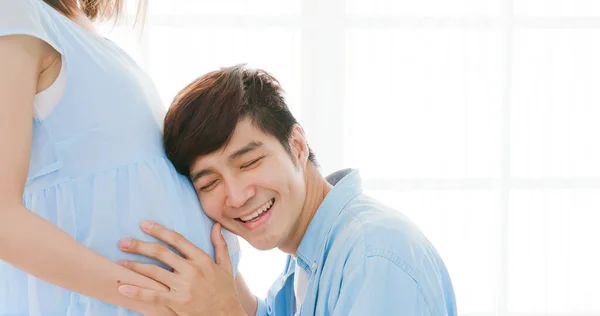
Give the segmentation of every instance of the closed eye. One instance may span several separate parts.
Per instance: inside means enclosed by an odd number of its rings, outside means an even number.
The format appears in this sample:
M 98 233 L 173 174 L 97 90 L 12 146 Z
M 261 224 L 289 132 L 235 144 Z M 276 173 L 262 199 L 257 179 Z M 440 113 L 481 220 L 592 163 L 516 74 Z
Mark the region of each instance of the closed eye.
M 258 162 L 266 156 L 262 156 L 245 164 L 240 167 L 242 169 L 244 169 L 250 167 Z
M 204 186 L 203 185 L 200 189 L 200 191 L 208 191 L 212 189 L 216 184 L 218 180 L 213 180 L 213 181 Z

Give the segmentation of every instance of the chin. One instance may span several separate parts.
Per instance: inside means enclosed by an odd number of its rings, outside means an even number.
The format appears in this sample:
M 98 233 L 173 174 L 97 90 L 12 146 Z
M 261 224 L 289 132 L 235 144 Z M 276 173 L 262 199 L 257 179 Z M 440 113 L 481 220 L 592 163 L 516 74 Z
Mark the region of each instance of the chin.
M 277 243 L 263 240 L 258 241 L 256 240 L 251 240 L 243 238 L 252 246 L 252 247 L 258 250 L 262 251 L 266 251 L 271 250 L 277 247 Z
M 270 246 L 266 245 L 268 246 L 259 245 L 255 246 L 253 245 L 254 248 L 261 251 L 267 251 L 277 248 L 274 246 Z

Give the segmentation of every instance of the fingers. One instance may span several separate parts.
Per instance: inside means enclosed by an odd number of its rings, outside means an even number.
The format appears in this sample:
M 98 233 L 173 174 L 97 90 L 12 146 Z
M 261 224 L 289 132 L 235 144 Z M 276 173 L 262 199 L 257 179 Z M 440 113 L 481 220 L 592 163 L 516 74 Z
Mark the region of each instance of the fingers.
M 160 292 L 131 285 L 122 285 L 118 287 L 118 291 L 123 295 L 132 299 L 149 303 L 163 305 L 168 305 L 172 300 L 170 298 L 171 292 Z
M 149 221 L 144 221 L 141 225 L 142 229 L 148 234 L 162 241 L 171 246 L 178 251 L 188 259 L 197 262 L 204 262 L 207 260 L 213 261 L 206 253 L 197 247 L 180 234 L 170 230 L 159 224 Z
M 213 245 L 215 249 L 215 260 L 217 264 L 222 267 L 227 269 L 227 271 L 232 271 L 232 265 L 229 253 L 227 244 L 221 232 L 221 225 L 216 222 L 212 229 L 211 234 L 211 238 Z
M 186 260 L 169 249 L 165 245 L 126 238 L 120 241 L 119 244 L 120 249 L 126 252 L 138 254 L 147 257 L 155 259 L 163 263 L 180 272 L 187 272 L 190 268 Z
M 177 276 L 173 273 L 153 264 L 148 264 L 132 261 L 128 261 L 122 260 L 117 263 L 133 271 L 155 280 L 163 284 L 168 287 L 166 291 L 170 288 L 176 288 L 178 285 L 178 281 Z

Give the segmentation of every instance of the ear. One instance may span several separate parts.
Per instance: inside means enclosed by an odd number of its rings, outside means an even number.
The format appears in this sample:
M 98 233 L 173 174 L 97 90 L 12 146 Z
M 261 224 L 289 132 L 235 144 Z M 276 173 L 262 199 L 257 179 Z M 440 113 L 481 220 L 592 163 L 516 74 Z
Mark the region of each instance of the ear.
M 293 155 L 296 160 L 301 166 L 305 166 L 308 160 L 309 150 L 307 142 L 302 127 L 298 124 L 294 124 L 291 131 L 290 136 L 289 142 L 291 151 Z

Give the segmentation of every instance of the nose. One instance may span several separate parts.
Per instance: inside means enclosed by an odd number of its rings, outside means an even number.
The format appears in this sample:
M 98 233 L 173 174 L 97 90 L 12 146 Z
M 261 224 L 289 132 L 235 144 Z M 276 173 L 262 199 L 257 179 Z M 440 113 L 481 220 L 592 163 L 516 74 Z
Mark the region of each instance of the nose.
M 253 186 L 247 184 L 242 181 L 239 180 L 235 181 L 230 181 L 226 184 L 227 190 L 226 207 L 239 208 L 245 205 L 247 201 L 251 199 L 255 195 L 255 191 Z

